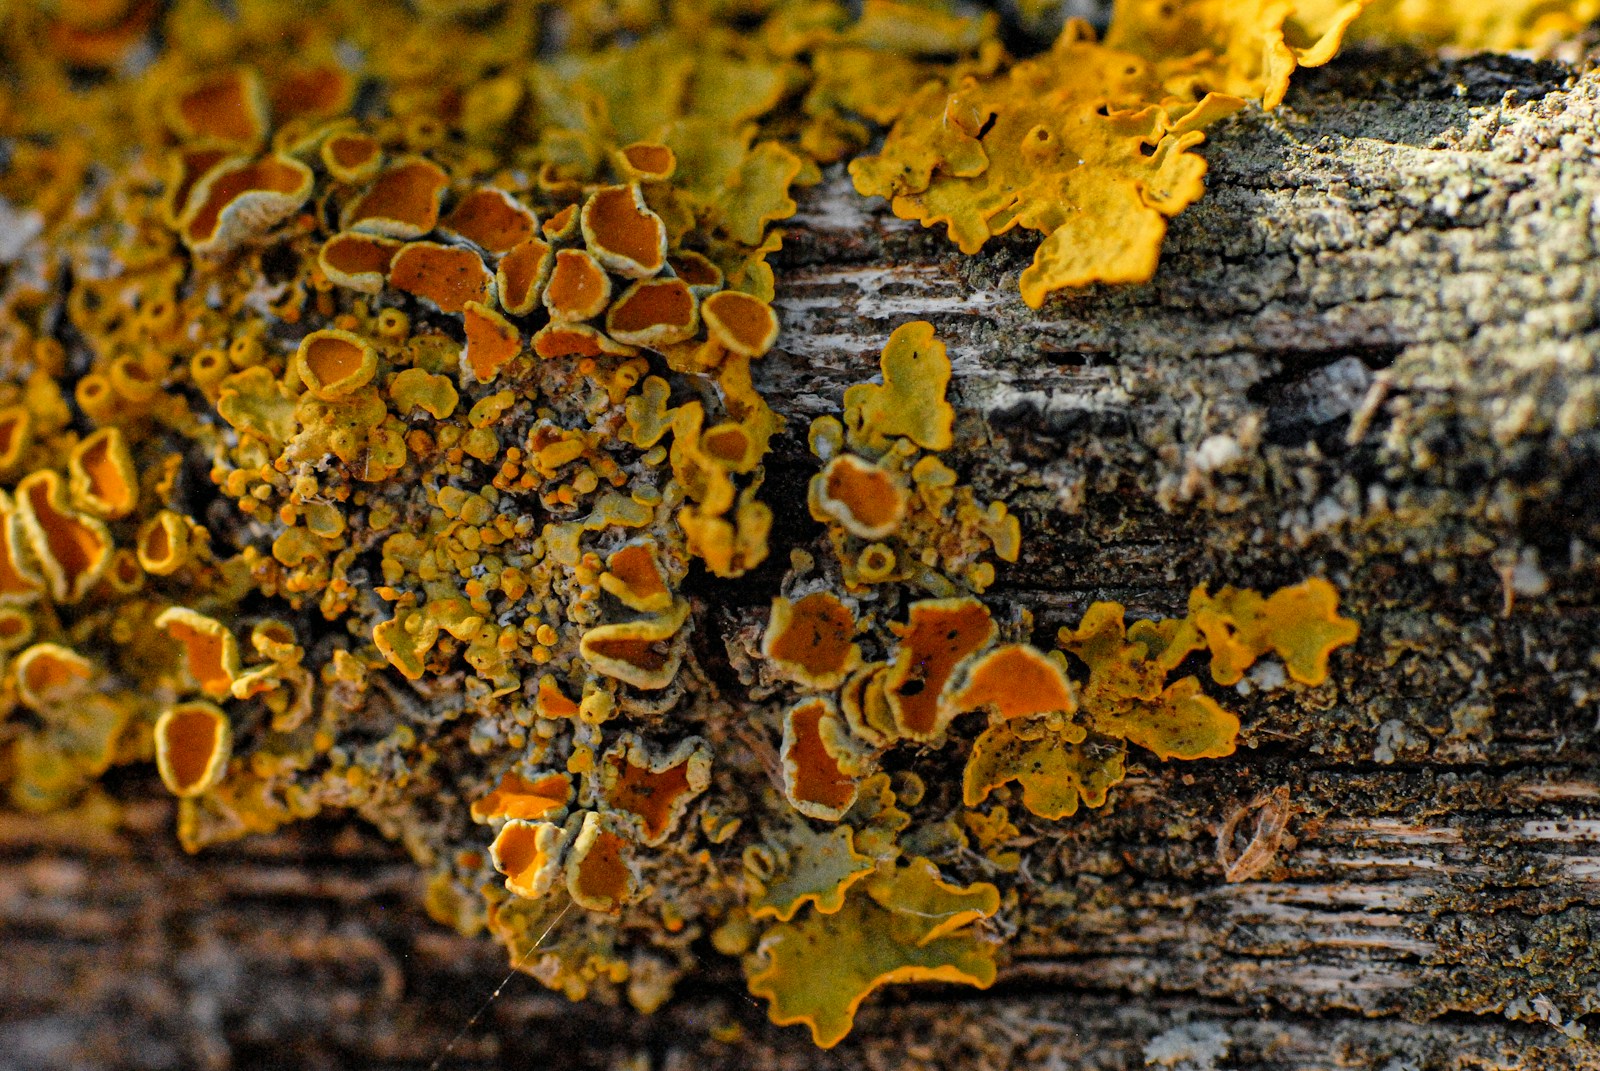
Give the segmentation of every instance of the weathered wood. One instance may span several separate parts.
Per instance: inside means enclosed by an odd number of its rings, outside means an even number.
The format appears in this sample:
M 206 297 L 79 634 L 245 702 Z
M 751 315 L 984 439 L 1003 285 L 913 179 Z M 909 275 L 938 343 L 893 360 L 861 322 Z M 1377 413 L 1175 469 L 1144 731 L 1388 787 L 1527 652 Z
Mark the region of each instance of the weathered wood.
M 837 176 L 806 198 L 779 271 L 785 354 L 768 359 L 760 386 L 795 426 L 835 407 L 845 384 L 866 377 L 889 329 L 914 317 L 933 320 L 952 349 L 973 478 L 1023 512 L 1024 556 L 992 593 L 1033 610 L 1043 638 L 1098 598 L 1118 598 L 1137 614 L 1177 612 L 1196 582 L 1270 587 L 1320 573 L 1337 581 L 1364 634 L 1318 689 L 1255 687 L 1239 697 L 1244 747 L 1227 761 L 1138 765 L 1104 810 L 1023 826 L 1033 840 L 1015 890 L 1013 957 L 993 991 L 900 989 L 875 1000 L 839 1049 L 819 1054 L 800 1029 L 776 1030 L 743 991 L 736 965 L 707 951 L 706 971 L 656 1016 L 566 1002 L 518 976 L 477 1023 L 470 1018 L 506 974 L 500 949 L 444 933 L 420 914 L 420 879 L 397 851 L 366 832 L 325 822 L 188 858 L 172 843 L 170 810 L 146 776 L 112 786 L 131 808 L 125 833 L 85 837 L 63 824 L 0 820 L 0 1067 L 427 1067 L 466 1028 L 442 1067 L 835 1067 L 1600 1067 L 1582 1018 L 1600 1010 L 1600 784 L 1597 568 L 1600 353 L 1600 77 L 1515 60 L 1475 60 L 1431 68 L 1355 56 L 1305 78 L 1280 113 L 1240 115 L 1212 136 L 1210 193 L 1174 224 L 1160 275 L 1150 286 L 1090 291 L 1030 313 L 1014 292 L 1031 243 L 1019 238 L 973 258 L 857 199 Z M 773 463 L 779 545 L 811 538 L 801 499 L 808 460 L 792 435 Z M 1288 823 L 1249 881 L 1224 881 L 1262 816 L 1247 814 L 1220 853 L 1216 831 L 1253 800 Z M 937 793 L 956 784 L 960 753 L 917 760 Z M 763 612 L 733 593 L 720 618 L 731 629 Z

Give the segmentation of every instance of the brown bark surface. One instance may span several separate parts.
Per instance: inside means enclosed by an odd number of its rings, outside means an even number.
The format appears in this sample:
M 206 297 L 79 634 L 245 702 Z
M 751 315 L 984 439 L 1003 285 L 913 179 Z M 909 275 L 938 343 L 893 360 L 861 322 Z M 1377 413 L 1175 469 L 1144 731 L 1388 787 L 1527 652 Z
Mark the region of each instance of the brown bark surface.
M 1031 313 L 1014 292 L 1032 242 L 998 243 L 973 259 L 854 195 L 837 175 L 805 199 L 779 268 L 784 353 L 767 358 L 762 389 L 793 428 L 836 407 L 844 385 L 865 377 L 891 328 L 924 317 L 950 345 L 973 480 L 1023 515 L 1024 555 L 991 593 L 1032 609 L 1043 637 L 1108 597 L 1140 616 L 1178 613 L 1197 582 L 1271 588 L 1318 574 L 1333 579 L 1364 632 L 1323 686 L 1241 688 L 1242 747 L 1226 761 L 1135 764 L 1106 807 L 1056 823 L 1032 821 L 1009 961 L 994 989 L 898 988 L 874 998 L 840 1047 L 819 1053 L 801 1028 L 775 1029 L 744 991 L 736 964 L 705 948 L 706 967 L 657 1015 L 567 1001 L 506 970 L 500 947 L 445 932 L 421 912 L 421 874 L 375 832 L 327 820 L 187 858 L 172 837 L 172 810 L 149 771 L 125 773 L 108 788 L 128 809 L 121 834 L 87 834 L 71 820 L 0 819 L 0 1068 L 1003 1068 L 1527 1068 L 1600 1066 L 1600 1049 L 1582 1036 L 1600 1008 L 1599 569 L 1600 78 L 1548 64 L 1482 59 L 1439 65 L 1354 55 L 1301 80 L 1284 110 L 1240 114 L 1209 141 L 1210 193 L 1175 223 L 1155 282 L 1073 295 Z M 813 533 L 802 501 L 810 456 L 791 434 L 772 463 L 776 569 Z M 730 629 L 763 616 L 762 596 L 702 590 Z M 959 777 L 960 754 L 921 762 L 928 780 Z

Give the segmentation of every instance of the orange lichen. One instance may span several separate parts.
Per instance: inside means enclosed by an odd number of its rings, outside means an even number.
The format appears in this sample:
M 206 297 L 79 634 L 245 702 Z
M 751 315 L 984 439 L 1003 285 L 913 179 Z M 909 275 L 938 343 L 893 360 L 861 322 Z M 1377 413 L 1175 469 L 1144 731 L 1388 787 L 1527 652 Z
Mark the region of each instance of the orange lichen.
M 556 253 L 553 269 L 543 291 L 543 302 L 553 320 L 565 322 L 588 320 L 605 310 L 611 300 L 611 282 L 598 260 L 591 253 L 581 250 L 562 249 Z
M 264 139 L 267 127 L 267 102 L 258 73 L 249 68 L 238 68 L 203 77 L 176 94 L 169 103 L 168 122 L 180 138 L 227 143 L 245 149 L 254 148 Z
M 567 775 L 559 772 L 547 774 L 530 781 L 512 771 L 506 771 L 492 791 L 470 805 L 470 814 L 474 821 L 487 822 L 497 819 L 526 820 L 545 819 L 564 808 L 572 798 L 572 786 Z
M 505 887 L 514 894 L 529 899 L 538 899 L 547 894 L 561 875 L 561 852 L 567 840 L 563 830 L 552 823 L 512 818 L 500 830 L 490 846 L 490 855 L 493 865 L 505 878 Z
M 35 636 L 35 627 L 32 617 L 26 612 L 13 607 L 0 606 L 0 653 L 9 653 L 28 643 Z
M 10 495 L 0 500 L 3 507 L 0 511 L 0 605 L 28 604 L 38 598 L 43 590 L 43 581 L 22 556 L 27 545 L 27 537 L 21 527 L 21 521 L 11 505 Z
M 44 712 L 79 697 L 86 691 L 97 673 L 93 663 L 77 652 L 58 644 L 46 642 L 32 645 L 18 655 L 12 666 L 17 686 L 18 697 L 29 708 L 37 712 Z
M 599 585 L 630 609 L 643 613 L 655 613 L 667 610 L 672 606 L 672 591 L 663 576 L 657 560 L 655 545 L 647 540 L 627 543 L 607 557 L 607 571 L 599 576 Z
M 316 397 L 325 401 L 333 401 L 347 397 L 370 382 L 377 370 L 377 355 L 373 346 L 362 336 L 340 329 L 323 329 L 309 334 L 303 338 L 296 352 L 296 368 L 307 389 Z
M 534 235 L 538 222 L 533 212 L 502 190 L 491 187 L 480 187 L 465 194 L 440 224 L 443 230 L 472 242 L 486 252 L 497 255 L 509 252 L 520 243 Z
M 197 254 L 221 255 L 272 229 L 297 212 L 313 192 L 314 176 L 310 168 L 293 157 L 277 154 L 253 161 L 241 157 L 214 167 L 194 184 L 178 222 L 183 241 Z
M 328 118 L 343 111 L 350 105 L 355 89 L 354 81 L 347 72 L 332 63 L 295 63 L 277 71 L 270 94 L 272 115 L 279 122 Z
M 207 695 L 217 698 L 225 698 L 231 695 L 232 685 L 239 675 L 241 667 L 238 643 L 232 632 L 221 623 L 186 607 L 170 607 L 155 618 L 154 625 L 182 646 L 189 675 Z
M 402 247 L 402 243 L 396 240 L 376 236 L 345 232 L 335 235 L 322 245 L 318 255 L 318 264 L 328 279 L 338 285 L 369 294 L 377 294 L 383 290 L 395 256 Z
M 109 520 L 125 517 L 136 508 L 139 494 L 139 480 L 126 440 L 119 428 L 112 427 L 99 430 L 86 437 L 73 451 L 68 461 L 69 481 L 73 503 L 80 509 L 94 516 Z
M 963 659 L 989 645 L 997 631 L 986 606 L 972 597 L 921 601 L 911 604 L 907 624 L 891 626 L 899 637 L 899 648 L 884 681 L 885 694 L 896 726 L 903 737 L 920 742 L 937 742 L 957 710 L 940 695 L 955 668 Z
M 657 615 L 628 622 L 596 626 L 583 634 L 579 647 L 582 657 L 596 671 L 642 689 L 657 690 L 666 687 L 675 676 L 682 656 L 682 629 L 688 618 L 688 604 L 680 599 L 673 607 Z
M 1071 715 L 1077 708 L 1077 701 L 1063 667 L 1031 646 L 1012 644 L 994 648 L 964 669 L 960 687 L 950 699 L 954 707 L 961 712 L 986 710 L 1003 721 L 1052 713 Z
M 568 891 L 576 903 L 591 911 L 616 912 L 633 897 L 638 887 L 628 838 L 610 824 L 612 820 L 596 812 L 588 812 L 584 817 L 567 859 L 566 874 Z
M 467 342 L 461 355 L 464 365 L 478 382 L 489 382 L 523 350 L 520 331 L 495 310 L 476 301 L 468 301 L 463 308 L 463 327 Z
M 0 33 L 19 52 L 1 192 L 20 222 L 11 272 L 0 272 L 0 477 L 0 640 L 18 713 L 0 736 L 0 772 L 17 807 L 70 806 L 111 764 L 148 757 L 157 714 L 197 690 L 228 704 L 157 740 L 188 850 L 344 807 L 377 819 L 431 870 L 429 909 L 466 932 L 487 926 L 521 966 L 570 996 L 621 991 L 641 1010 L 664 1001 L 695 933 L 738 955 L 774 924 L 749 970 L 780 1021 L 810 1021 L 820 1041 L 837 1040 L 866 992 L 890 980 L 992 978 L 991 945 L 967 927 L 995 909 L 992 887 L 955 888 L 909 849 L 1018 874 L 1021 836 L 1002 806 L 966 814 L 917 764 L 966 708 L 987 713 L 962 792 L 977 799 L 1008 780 L 1042 814 L 1104 800 L 1131 742 L 1174 757 L 1224 753 L 1237 727 L 1175 663 L 1206 652 L 1222 675 L 1265 641 L 1310 678 L 1323 678 L 1337 620 L 1318 598 L 1205 596 L 1190 618 L 1068 638 L 1060 663 L 1025 647 L 1032 618 L 1012 609 L 996 624 L 976 599 L 1021 552 L 1018 518 L 962 482 L 956 439 L 949 359 L 926 324 L 906 325 L 885 346 L 882 382 L 852 387 L 842 413 L 812 422 L 824 532 L 774 522 L 796 470 L 768 465 L 784 428 L 751 368 L 777 341 L 774 222 L 796 211 L 796 190 L 860 151 L 909 107 L 983 99 L 1006 60 L 995 21 L 892 0 L 679 11 L 458 0 L 378 0 L 312 17 L 287 5 L 251 4 L 240 17 L 162 4 L 154 62 L 135 52 L 96 72 L 69 71 L 36 20 L 120 32 L 126 0 L 15 9 Z M 933 166 L 929 186 L 947 186 L 984 151 L 990 183 L 1015 163 L 1012 153 L 958 107 L 934 130 L 910 121 L 889 149 Z M 719 583 L 766 561 L 771 542 L 789 557 L 766 630 Z M 1175 125 L 1202 122 L 1170 57 L 1148 61 Z M 1235 37 L 1195 61 L 1196 84 L 1245 67 Z M 1061 177 L 1046 144 L 1031 144 L 1029 184 Z M 1102 120 L 1143 104 L 1111 78 Z M 1060 671 L 1088 667 L 1079 711 Z M 1290 29 L 1324 17 L 1296 0 Z M 797 971 L 803 953 L 842 969 Z
M 704 301 L 701 311 L 711 338 L 727 350 L 745 357 L 756 358 L 765 355 L 775 343 L 779 333 L 778 318 L 768 303 L 750 295 L 729 289 L 709 295 Z
M 603 355 L 628 356 L 638 351 L 632 347 L 616 341 L 589 325 L 580 323 L 566 323 L 557 321 L 539 329 L 531 340 L 531 346 L 538 356 L 546 360 L 567 357 L 591 358 Z
M 442 195 L 449 181 L 445 172 L 428 159 L 412 158 L 393 164 L 378 176 L 361 196 L 350 204 L 341 218 L 342 228 L 398 239 L 415 239 L 434 229 L 438 222 Z
M 775 925 L 761 940 L 749 977 L 749 991 L 771 1001 L 770 1019 L 779 1025 L 807 1023 L 817 1045 L 830 1049 L 849 1032 L 860 1004 L 873 991 L 887 984 L 934 981 L 963 983 L 986 989 L 995 979 L 994 945 L 972 933 L 971 924 L 994 915 L 999 909 L 999 892 L 992 884 L 978 883 L 964 888 L 946 883 L 930 861 L 918 858 L 905 868 L 889 866 L 852 890 L 842 910 L 829 914 L 815 912 L 799 921 Z
M 214 145 L 199 146 L 187 146 L 174 151 L 168 163 L 167 189 L 163 202 L 163 216 L 169 225 L 176 227 L 196 183 L 217 165 L 235 156 L 235 150 Z
M 552 677 L 544 676 L 539 679 L 535 700 L 535 709 L 539 717 L 551 720 L 577 718 L 580 713 L 580 705 L 566 696 Z
M 48 469 L 28 474 L 16 487 L 16 517 L 25 540 L 54 600 L 59 603 L 75 603 L 83 598 L 102 574 L 115 546 L 102 521 L 70 509 L 66 488 L 58 473 Z M 11 563 L 14 569 L 21 565 L 13 556 Z
M 323 142 L 320 152 L 321 159 L 335 179 L 345 183 L 354 184 L 366 182 L 376 175 L 383 163 L 382 147 L 377 139 L 367 134 L 353 131 L 334 133 Z
M 175 573 L 190 560 L 191 553 L 189 525 L 185 518 L 169 510 L 161 510 L 141 527 L 135 545 L 138 563 L 144 571 L 156 576 L 166 576 Z
M 861 662 L 860 646 L 852 641 L 856 630 L 856 620 L 850 609 L 830 592 L 815 592 L 794 602 L 782 597 L 775 598 L 762 643 L 762 654 L 774 663 L 779 673 L 809 688 L 821 691 L 840 687 L 846 676 Z
M 720 290 L 724 282 L 723 272 L 717 265 L 702 254 L 689 250 L 681 250 L 668 258 L 668 262 L 675 275 L 702 297 Z
M 550 244 L 537 237 L 530 237 L 513 246 L 500 260 L 496 269 L 496 283 L 499 299 L 506 312 L 513 315 L 527 315 L 540 305 L 545 285 L 554 264 L 554 252 Z
M 628 278 L 648 278 L 660 271 L 665 264 L 667 249 L 667 231 L 662 219 L 645 204 L 640 188 L 636 185 L 605 187 L 596 191 L 585 201 L 580 216 L 580 227 L 588 250 L 605 269 Z
M 579 231 L 579 207 L 575 205 L 568 205 L 553 213 L 544 223 L 541 229 L 544 236 L 552 241 L 566 240 L 574 236 Z
M 684 341 L 695 336 L 699 326 L 697 302 L 688 285 L 679 279 L 646 279 L 635 282 L 610 305 L 605 321 L 607 333 L 616 340 L 632 345 L 653 347 Z
M 887 747 L 898 740 L 899 731 L 894 722 L 883 686 L 883 680 L 888 671 L 888 664 L 874 661 L 861 667 L 847 679 L 839 694 L 840 708 L 852 733 L 871 747 Z
M 786 713 L 780 759 L 786 796 L 795 809 L 809 817 L 830 821 L 838 821 L 855 802 L 860 778 L 869 771 L 870 758 L 854 744 L 831 699 L 819 697 L 800 702 Z
M 850 454 L 841 454 L 830 461 L 811 481 L 809 499 L 812 516 L 818 520 L 835 520 L 857 537 L 872 540 L 881 539 L 893 533 L 905 515 L 908 498 L 906 491 L 889 471 L 877 464 Z
M 461 313 L 468 302 L 488 303 L 495 280 L 478 254 L 469 249 L 427 241 L 408 242 L 397 254 L 390 267 L 390 285 L 429 301 L 445 313 Z
M 230 721 L 220 708 L 209 702 L 192 701 L 179 704 L 165 711 L 157 721 L 154 730 L 157 766 L 162 781 L 173 794 L 186 798 L 200 795 L 220 782 L 227 768 L 232 746 L 232 730 Z
M 677 167 L 676 157 L 671 147 L 655 142 L 637 142 L 620 148 L 617 152 L 628 178 L 638 182 L 664 182 L 672 177 Z
M 663 844 L 694 798 L 706 789 L 710 782 L 711 752 L 701 739 L 694 737 L 684 738 L 668 753 L 656 755 L 634 734 L 624 734 L 601 758 L 599 769 L 599 796 L 614 812 L 619 812 L 634 825 L 640 842 L 648 847 Z

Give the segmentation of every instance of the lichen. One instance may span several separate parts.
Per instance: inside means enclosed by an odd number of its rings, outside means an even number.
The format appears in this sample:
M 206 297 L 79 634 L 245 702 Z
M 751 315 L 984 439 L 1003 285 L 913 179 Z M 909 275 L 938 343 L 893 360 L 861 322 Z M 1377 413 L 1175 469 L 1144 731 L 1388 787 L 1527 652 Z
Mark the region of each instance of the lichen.
M 1028 614 L 985 595 L 1024 545 L 1020 518 L 976 489 L 986 428 L 951 395 L 952 362 L 930 323 L 896 326 L 877 369 L 800 437 L 763 397 L 764 361 L 784 343 L 772 260 L 799 189 L 853 158 L 858 183 L 975 247 L 1018 223 L 1051 233 L 1025 292 L 1149 274 L 1163 221 L 1200 193 L 1199 130 L 1245 95 L 1272 100 L 1293 63 L 1326 59 L 1348 12 L 1291 5 L 1204 6 L 1203 30 L 1127 4 L 1103 46 L 1075 27 L 1047 57 L 1011 63 L 994 18 L 899 1 L 633 6 L 592 2 L 416 5 L 392 0 L 248 6 L 249 18 L 180 0 L 119 10 L 91 37 L 61 31 L 69 4 L 0 8 L 0 39 L 17 66 L 0 99 L 0 197 L 39 228 L 0 269 L 0 769 L 13 805 L 36 812 L 70 805 L 115 764 L 149 764 L 177 801 L 177 837 L 191 852 L 336 810 L 367 818 L 427 869 L 429 912 L 466 932 L 486 931 L 552 990 L 654 1008 L 694 964 L 699 934 L 746 961 L 751 990 L 826 1045 L 838 1042 L 873 989 L 901 981 L 993 982 L 1017 860 L 1009 783 L 1036 818 L 1106 802 L 1132 747 L 1189 761 L 1229 754 L 1239 723 L 1210 694 L 1271 654 L 1301 688 L 1330 680 L 1329 653 L 1357 636 L 1325 580 L 1274 593 L 1197 588 L 1186 618 L 1126 625 L 1121 607 L 1095 603 L 1046 655 Z M 776 443 L 817 458 L 803 507 L 766 471 Z M 817 518 L 822 534 L 774 564 L 776 501 Z M 1204 651 L 1211 680 L 1172 674 Z M 965 781 L 938 773 L 967 748 Z M 734 576 L 754 590 L 753 604 L 728 597 Z M 859 155 L 897 120 L 877 157 Z

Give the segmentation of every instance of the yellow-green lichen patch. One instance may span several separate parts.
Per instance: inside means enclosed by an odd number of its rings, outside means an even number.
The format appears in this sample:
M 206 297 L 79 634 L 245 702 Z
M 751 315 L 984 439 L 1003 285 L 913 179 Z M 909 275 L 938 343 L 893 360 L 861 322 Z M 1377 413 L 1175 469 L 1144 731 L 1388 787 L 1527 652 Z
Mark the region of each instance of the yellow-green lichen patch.
M 1213 596 L 1202 585 L 1190 597 L 1190 618 L 1210 652 L 1213 680 L 1222 685 L 1234 685 L 1257 659 L 1270 651 L 1282 658 L 1291 679 L 1314 686 L 1326 680 L 1329 655 L 1335 648 L 1353 643 L 1360 631 L 1355 621 L 1337 615 L 1338 595 L 1331 583 L 1317 577 L 1298 585 L 1277 590 L 1270 597 L 1226 587 Z
M 809 904 L 819 913 L 830 914 L 842 909 L 848 889 L 874 871 L 876 860 L 855 850 L 855 829 L 844 823 L 822 833 L 815 832 L 808 823 L 796 821 L 787 824 L 760 845 L 753 845 L 745 851 L 744 868 L 753 888 L 746 905 L 752 918 L 769 918 L 788 923 L 801 908 Z
M 973 932 L 972 923 L 993 916 L 1000 906 L 997 888 L 984 882 L 963 888 L 946 883 L 929 861 L 919 858 L 903 869 L 892 867 L 853 889 L 842 909 L 832 914 L 814 912 L 796 921 L 774 926 L 761 940 L 749 978 L 750 991 L 771 1001 L 771 1020 L 781 1025 L 805 1022 L 818 1046 L 831 1048 L 849 1032 L 860 1003 L 877 987 L 904 982 L 955 982 L 986 988 L 995 980 L 994 944 Z
M 980 805 L 994 789 L 1013 780 L 1020 785 L 1023 805 L 1036 815 L 1052 820 L 1075 815 L 1081 801 L 1094 808 L 1105 804 L 1108 789 L 1123 778 L 1123 755 L 1116 747 L 1096 748 L 1083 746 L 1085 731 L 1077 725 L 1031 721 L 1007 722 L 990 727 L 977 739 L 963 774 L 963 798 L 968 807 Z
M 1488 4 L 1457 4 L 1442 0 L 1372 0 L 1349 28 L 1347 37 L 1359 43 L 1397 43 L 1426 48 L 1448 47 L 1465 52 L 1509 52 L 1543 48 L 1579 35 L 1600 16 L 1600 4 L 1593 0 L 1501 0 Z M 1339 0 L 1298 0 L 1296 10 L 1322 20 L 1350 5 Z

